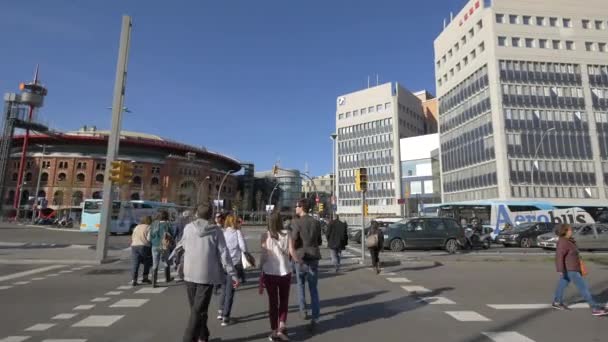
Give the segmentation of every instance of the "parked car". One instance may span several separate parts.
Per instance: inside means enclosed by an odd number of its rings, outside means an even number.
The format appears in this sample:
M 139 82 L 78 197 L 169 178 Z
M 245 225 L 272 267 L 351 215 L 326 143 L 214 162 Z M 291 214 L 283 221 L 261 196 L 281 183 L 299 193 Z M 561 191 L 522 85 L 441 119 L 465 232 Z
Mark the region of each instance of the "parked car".
M 361 228 L 359 227 L 348 228 L 348 234 L 349 240 L 360 244 L 361 242 Z M 390 223 L 386 222 L 378 221 L 380 228 L 384 230 L 389 224 Z M 369 223 L 365 229 L 365 235 L 367 235 L 371 226 Z
M 455 253 L 459 248 L 465 244 L 465 238 L 464 229 L 459 225 L 457 221 L 451 218 L 425 217 L 417 217 L 391 224 L 385 229 L 384 242 L 384 247 L 394 251 L 400 251 L 411 248 L 426 248 L 424 249 L 439 248 L 444 249 L 450 253 Z
M 597 249 L 608 249 L 608 224 L 596 223 L 594 224 L 578 224 L 572 225 L 573 229 L 573 237 L 577 242 L 578 249 L 586 249 L 590 250 Z M 557 242 L 558 238 L 554 231 L 542 235 L 538 237 L 538 245 L 543 248 L 550 249 L 555 249 L 557 246 Z
M 547 222 L 532 222 L 530 223 L 523 223 L 507 231 L 502 231 L 498 237 L 498 242 L 502 244 L 506 247 L 511 246 L 519 246 L 523 248 L 529 248 L 534 246 L 538 246 L 537 240 L 540 235 L 554 231 L 555 223 Z

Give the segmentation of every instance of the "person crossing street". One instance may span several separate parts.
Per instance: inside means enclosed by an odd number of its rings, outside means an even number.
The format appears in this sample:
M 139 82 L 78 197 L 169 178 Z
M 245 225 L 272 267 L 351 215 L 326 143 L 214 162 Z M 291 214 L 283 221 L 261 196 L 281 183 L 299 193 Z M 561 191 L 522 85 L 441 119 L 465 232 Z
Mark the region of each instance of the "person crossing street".
M 334 266 L 335 272 L 338 273 L 340 269 L 341 263 L 341 256 L 342 252 L 346 247 L 348 243 L 348 239 L 347 230 L 348 226 L 346 222 L 340 221 L 339 217 L 337 214 L 334 220 L 328 225 L 326 237 L 328 246 L 331 252 L 331 255 Z

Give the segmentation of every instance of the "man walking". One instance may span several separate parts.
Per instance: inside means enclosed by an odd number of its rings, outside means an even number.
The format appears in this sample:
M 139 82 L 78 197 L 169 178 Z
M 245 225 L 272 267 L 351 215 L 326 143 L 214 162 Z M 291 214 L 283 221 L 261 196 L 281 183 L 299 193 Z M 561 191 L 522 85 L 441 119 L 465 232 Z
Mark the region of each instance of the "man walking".
M 327 233 L 328 248 L 331 250 L 331 255 L 333 263 L 335 267 L 335 272 L 338 273 L 340 269 L 341 261 L 341 253 L 345 248 L 348 243 L 347 227 L 348 227 L 347 223 L 339 220 L 339 216 L 337 214 L 335 218 L 328 226 Z
M 226 244 L 222 230 L 218 226 L 208 224 L 211 217 L 211 208 L 202 205 L 197 211 L 197 219 L 185 227 L 183 236 L 178 247 L 183 248 L 184 279 L 186 283 L 187 293 L 191 311 L 189 321 L 182 342 L 208 342 L 210 334 L 207 324 L 208 314 L 208 309 L 214 286 L 224 283 L 225 276 L 232 277 L 234 286 L 238 287 L 239 283 Z
M 300 313 L 303 318 L 307 320 L 305 293 L 305 283 L 308 282 L 311 301 L 311 307 L 312 315 L 310 324 L 310 328 L 314 330 L 320 315 L 320 309 L 319 296 L 317 287 L 318 281 L 318 268 L 321 255 L 319 246 L 322 244 L 322 235 L 320 223 L 308 214 L 309 208 L 309 202 L 305 199 L 300 199 L 296 205 L 296 214 L 299 218 L 291 222 L 292 227 L 290 247 L 290 252 L 295 262 L 295 266 L 298 286 L 299 304 Z

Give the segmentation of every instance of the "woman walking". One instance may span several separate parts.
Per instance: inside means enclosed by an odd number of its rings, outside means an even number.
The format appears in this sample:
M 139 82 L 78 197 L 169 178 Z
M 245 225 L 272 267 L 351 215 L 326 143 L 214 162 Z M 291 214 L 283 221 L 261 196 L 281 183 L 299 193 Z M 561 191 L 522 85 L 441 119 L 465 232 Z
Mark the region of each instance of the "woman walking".
M 153 287 L 157 287 L 158 273 L 159 264 L 162 261 L 164 265 L 165 279 L 167 283 L 171 281 L 169 264 L 167 259 L 170 253 L 170 245 L 173 238 L 171 234 L 171 226 L 169 220 L 169 216 L 168 212 L 163 210 L 158 213 L 157 218 L 152 224 L 150 228 L 150 239 L 152 254 L 152 259 L 153 263 L 152 268 L 152 283 Z
M 570 310 L 563 302 L 563 295 L 566 288 L 571 280 L 575 284 L 583 298 L 588 302 L 592 310 L 592 315 L 597 316 L 601 316 L 608 315 L 608 312 L 599 304 L 594 300 L 591 294 L 587 283 L 583 277 L 584 270 L 582 262 L 576 242 L 572 237 L 573 230 L 569 224 L 562 224 L 557 227 L 557 231 L 559 238 L 556 250 L 556 268 L 558 273 L 560 273 L 560 277 L 555 294 L 552 306 L 556 309 L 561 310 Z
M 132 233 L 131 240 L 132 262 L 132 286 L 137 286 L 138 275 L 140 264 L 144 264 L 142 283 L 150 283 L 149 276 L 151 257 L 152 259 L 151 252 L 150 242 L 148 239 L 148 235 L 152 219 L 149 215 L 141 218 L 140 224 L 135 227 Z
M 236 215 L 231 214 L 226 217 L 224 225 L 224 236 L 229 253 L 236 273 L 240 283 L 244 283 L 245 279 L 244 271 L 242 263 L 242 256 L 247 250 L 244 238 L 240 229 L 240 222 Z M 230 324 L 230 318 L 236 290 L 233 285 L 231 277 L 226 276 L 226 281 L 223 287 L 223 290 L 220 296 L 219 303 L 218 319 L 222 320 L 221 326 L 226 326 Z
M 380 272 L 380 267 L 379 254 L 383 247 L 384 243 L 384 236 L 379 224 L 377 221 L 372 221 L 366 240 L 366 245 L 370 252 L 372 263 L 372 267 L 378 275 Z
M 291 282 L 291 273 L 292 269 L 289 256 L 290 236 L 289 231 L 284 228 L 280 213 L 273 213 L 270 218 L 267 232 L 262 235 L 261 242 L 261 256 L 260 263 L 262 271 L 261 279 L 268 295 L 269 315 L 271 330 L 270 341 L 289 341 L 286 332 L 286 324 L 288 309 L 288 305 Z

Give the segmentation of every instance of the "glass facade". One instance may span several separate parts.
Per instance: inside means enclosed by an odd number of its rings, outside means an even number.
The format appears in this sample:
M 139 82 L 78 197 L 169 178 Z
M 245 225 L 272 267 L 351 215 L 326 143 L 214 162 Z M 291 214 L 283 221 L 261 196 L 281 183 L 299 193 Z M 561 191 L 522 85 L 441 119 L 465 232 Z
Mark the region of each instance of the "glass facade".
M 338 154 L 339 183 L 338 194 L 340 206 L 360 206 L 360 193 L 355 191 L 355 169 L 363 167 L 368 168 L 368 179 L 367 204 L 372 205 L 395 205 L 395 180 L 393 146 L 394 142 L 393 131 L 393 122 L 392 118 L 388 118 L 340 128 L 338 130 L 337 144 Z
M 589 117 L 586 111 L 581 71 L 581 66 L 577 64 L 524 61 L 500 60 L 500 75 L 509 167 L 509 175 L 512 197 L 574 198 L 598 198 L 598 193 L 591 144 Z

